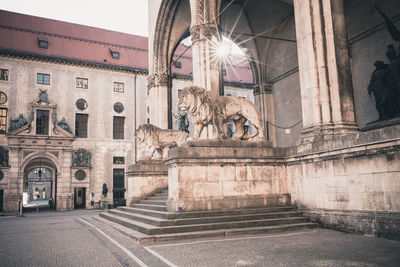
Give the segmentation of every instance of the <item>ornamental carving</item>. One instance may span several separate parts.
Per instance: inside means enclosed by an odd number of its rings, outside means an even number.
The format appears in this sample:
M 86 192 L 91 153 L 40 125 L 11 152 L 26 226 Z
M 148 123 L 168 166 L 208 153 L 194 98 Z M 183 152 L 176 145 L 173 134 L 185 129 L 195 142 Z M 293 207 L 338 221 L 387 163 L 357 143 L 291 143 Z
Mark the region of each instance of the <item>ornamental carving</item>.
M 79 149 L 77 150 L 73 150 L 72 155 L 72 166 L 75 167 L 91 167 L 91 161 L 92 155 L 91 157 L 91 152 L 84 149 Z
M 72 134 L 72 130 L 68 123 L 66 121 L 64 117 L 59 121 L 57 122 L 57 126 L 58 126 L 63 129 Z
M 48 103 L 48 97 L 47 90 L 41 90 L 40 88 L 39 99 L 38 104 L 44 103 Z
M 197 41 L 204 40 L 210 40 L 213 38 L 211 37 L 217 36 L 217 29 L 215 25 L 215 24 L 208 23 L 206 24 L 196 25 L 191 28 L 190 30 L 192 42 L 193 43 Z
M 148 90 L 154 87 L 155 85 L 155 75 L 151 75 L 148 77 L 148 81 L 147 86 Z
M 160 74 L 162 75 L 158 75 L 158 85 L 161 86 L 165 86 L 169 87 L 170 83 L 170 79 L 169 75 L 165 74 Z
M 28 124 L 28 121 L 24 118 L 23 114 L 20 114 L 18 118 L 10 120 L 10 125 L 8 131 L 11 132 L 12 132 Z

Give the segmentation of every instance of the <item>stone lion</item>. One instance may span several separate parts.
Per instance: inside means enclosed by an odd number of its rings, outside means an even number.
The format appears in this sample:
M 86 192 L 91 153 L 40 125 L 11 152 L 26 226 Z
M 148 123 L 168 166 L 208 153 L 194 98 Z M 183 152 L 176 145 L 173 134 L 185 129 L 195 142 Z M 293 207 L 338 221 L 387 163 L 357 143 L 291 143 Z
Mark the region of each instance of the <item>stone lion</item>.
M 215 126 L 219 139 L 228 139 L 227 130 L 227 123 L 233 121 L 235 125 L 237 133 L 234 139 L 239 140 L 244 139 L 244 140 L 252 138 L 258 135 L 260 139 L 264 139 L 264 128 L 261 123 L 259 112 L 253 103 L 243 98 L 239 98 L 227 96 L 222 96 L 212 97 L 211 93 L 202 88 L 195 86 L 190 86 L 183 89 L 183 94 L 179 101 L 179 105 L 182 110 L 186 110 L 191 116 L 192 121 L 195 126 L 195 131 L 194 138 L 199 138 L 202 131 L 207 124 L 212 124 Z M 245 135 L 244 125 L 247 120 L 258 129 L 254 135 Z
M 185 132 L 176 130 L 168 130 L 170 129 L 165 130 L 151 124 L 143 124 L 138 127 L 135 133 L 135 138 L 142 142 L 146 144 L 150 151 L 150 154 L 144 159 L 150 159 L 153 157 L 156 150 L 160 153 L 162 159 L 167 159 L 169 147 L 175 145 L 179 145 L 185 142 L 188 138 L 189 134 Z

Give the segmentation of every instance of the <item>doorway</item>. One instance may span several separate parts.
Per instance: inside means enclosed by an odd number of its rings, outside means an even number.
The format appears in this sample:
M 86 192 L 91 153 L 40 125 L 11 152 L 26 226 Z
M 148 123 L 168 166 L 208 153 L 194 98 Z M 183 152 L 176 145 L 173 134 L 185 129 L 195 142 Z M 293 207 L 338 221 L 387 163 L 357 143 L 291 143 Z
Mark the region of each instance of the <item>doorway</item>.
M 86 188 L 82 187 L 75 187 L 74 190 L 74 208 L 77 209 L 85 209 L 86 207 L 85 202 L 86 204 Z
M 4 190 L 0 190 L 0 212 L 3 212 L 3 202 L 4 204 L 3 198 L 4 194 Z

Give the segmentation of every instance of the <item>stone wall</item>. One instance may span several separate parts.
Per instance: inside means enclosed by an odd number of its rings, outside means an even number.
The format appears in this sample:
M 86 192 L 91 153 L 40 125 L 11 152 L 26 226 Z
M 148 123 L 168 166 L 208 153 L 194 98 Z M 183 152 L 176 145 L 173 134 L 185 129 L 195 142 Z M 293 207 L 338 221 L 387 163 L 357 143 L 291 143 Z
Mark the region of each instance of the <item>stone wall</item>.
M 317 142 L 307 147 L 301 147 L 287 150 L 287 175 L 289 191 L 293 203 L 302 208 L 308 209 L 310 215 L 323 226 L 350 232 L 371 234 L 399 240 L 400 215 L 400 125 L 342 137 L 334 140 Z
M 167 167 L 162 160 L 147 160 L 145 161 L 140 161 L 135 164 L 129 166 L 127 174 L 128 185 L 127 188 L 127 206 L 137 202 L 154 193 L 162 190 L 168 187 L 168 171 Z
M 283 205 L 290 204 L 286 180 L 286 169 L 280 157 L 284 151 L 272 148 L 268 142 L 250 142 L 206 140 L 199 140 L 191 142 L 187 142 L 184 147 L 178 147 L 170 150 L 167 162 L 168 168 L 168 178 L 169 198 L 167 204 L 167 210 L 173 212 L 182 211 L 226 209 Z

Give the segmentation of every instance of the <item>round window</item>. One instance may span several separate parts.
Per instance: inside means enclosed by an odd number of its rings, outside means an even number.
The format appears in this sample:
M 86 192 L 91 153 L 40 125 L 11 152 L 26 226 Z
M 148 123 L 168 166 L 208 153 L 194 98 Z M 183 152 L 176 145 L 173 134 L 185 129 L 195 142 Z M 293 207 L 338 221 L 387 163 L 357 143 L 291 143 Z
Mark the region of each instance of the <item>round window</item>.
M 88 107 L 88 105 L 86 101 L 87 100 L 81 99 L 80 99 L 76 101 L 76 106 L 79 110 L 83 111 L 84 110 Z
M 3 104 L 7 102 L 7 96 L 4 92 L 0 92 L 0 104 Z
M 122 103 L 118 102 L 114 104 L 114 110 L 115 112 L 120 113 L 124 111 L 124 107 Z
M 85 179 L 86 175 L 85 171 L 81 170 L 77 170 L 79 171 L 76 171 L 75 176 L 76 179 L 80 181 Z

